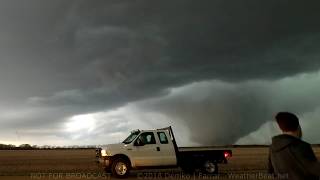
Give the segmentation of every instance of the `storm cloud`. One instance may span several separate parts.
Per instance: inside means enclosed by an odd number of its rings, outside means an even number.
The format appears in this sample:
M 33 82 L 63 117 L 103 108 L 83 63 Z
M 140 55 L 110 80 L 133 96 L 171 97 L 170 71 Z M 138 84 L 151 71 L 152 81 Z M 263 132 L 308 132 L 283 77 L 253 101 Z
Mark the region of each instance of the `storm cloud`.
M 0 121 L 1 127 L 6 127 L 4 132 L 9 133 L 21 129 L 34 132 L 54 126 L 54 131 L 48 131 L 52 136 L 69 139 L 63 128 L 77 115 L 116 111 L 130 104 L 140 110 L 135 113 L 143 114 L 149 112 L 162 115 L 159 121 L 175 123 L 186 127 L 190 136 L 190 141 L 202 144 L 230 144 L 258 129 L 261 125 L 271 120 L 273 113 L 279 110 L 288 109 L 301 115 L 317 109 L 318 105 L 310 96 L 318 96 L 319 87 L 313 87 L 311 82 L 306 84 L 307 90 L 299 77 L 304 74 L 316 75 L 320 68 L 319 53 L 320 43 L 320 25 L 318 21 L 320 13 L 316 8 L 320 3 L 316 2 L 282 1 L 224 1 L 220 0 L 199 2 L 190 0 L 164 1 L 155 2 L 149 1 L 58 1 L 52 2 L 32 0 L 27 2 L 9 1 L 2 1 L 0 21 L 2 30 L 0 34 L 1 58 L 0 63 L 0 82 L 3 89 L 0 93 L 2 115 Z M 123 128 L 118 129 L 119 133 L 129 131 L 138 118 L 131 119 L 123 115 L 117 115 L 119 124 L 125 124 Z M 111 119 L 99 120 L 102 127 L 94 127 L 107 132 L 116 124 L 107 124 Z M 86 136 L 88 141 L 99 134 L 89 132 Z M 154 126 L 146 118 L 142 118 L 144 123 Z M 286 90 L 287 85 L 300 87 Z M 292 83 L 286 83 L 286 78 L 293 78 Z M 310 95 L 295 90 L 301 88 Z M 202 136 L 191 135 L 200 132 L 204 132 Z M 306 105 L 299 105 L 301 101 Z
M 191 142 L 209 145 L 221 145 L 238 143 L 241 144 L 269 144 L 272 136 L 281 132 L 275 123 L 274 116 L 279 111 L 288 111 L 295 112 L 301 120 L 304 133 L 306 139 L 314 143 L 319 143 L 319 135 L 316 124 L 318 124 L 318 117 L 320 104 L 318 101 L 320 94 L 318 90 L 320 81 L 319 72 L 316 73 L 300 75 L 288 78 L 281 79 L 274 81 L 252 81 L 236 83 L 229 83 L 218 81 L 203 81 L 172 89 L 171 94 L 165 97 L 148 100 L 138 103 L 139 107 L 145 111 L 156 112 L 163 114 L 173 121 L 179 122 L 188 126 L 189 138 Z
M 176 87 L 198 81 L 214 79 L 231 82 L 237 82 L 255 79 L 272 80 L 307 72 L 318 71 L 320 63 L 317 59 L 320 35 L 318 31 L 320 27 L 316 20 L 320 14 L 314 8 L 314 4 L 306 4 L 302 5 L 296 2 L 276 1 L 261 2 L 253 1 L 234 2 L 231 4 L 224 1 L 210 1 L 199 3 L 192 1 L 157 2 L 139 1 L 135 2 L 129 1 L 90 2 L 85 1 L 74 3 L 65 20 L 58 26 L 62 29 L 56 43 L 69 50 L 71 58 L 65 63 L 58 62 L 58 66 L 63 64 L 67 67 L 74 67 L 79 76 L 84 76 L 84 80 L 91 78 L 92 87 L 103 88 L 102 92 L 90 89 L 84 92 L 82 87 L 79 93 L 92 93 L 106 102 L 114 102 L 114 94 L 118 93 L 118 99 L 125 98 L 119 101 L 126 102 L 160 94 L 168 87 Z M 64 58 L 59 61 L 66 62 Z M 83 83 L 88 81 L 79 81 Z

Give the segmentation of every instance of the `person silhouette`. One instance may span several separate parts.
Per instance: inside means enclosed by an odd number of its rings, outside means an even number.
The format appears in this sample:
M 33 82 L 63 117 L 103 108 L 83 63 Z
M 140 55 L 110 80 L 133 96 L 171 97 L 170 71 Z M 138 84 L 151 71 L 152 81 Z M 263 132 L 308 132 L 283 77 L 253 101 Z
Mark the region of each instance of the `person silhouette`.
M 272 143 L 270 147 L 269 156 L 269 173 L 278 174 L 287 174 L 289 180 L 319 180 L 320 172 L 320 165 L 312 149 L 310 144 L 302 140 L 302 132 L 298 117 L 294 114 L 289 112 L 279 112 L 275 117 L 278 124 L 283 133 L 272 138 Z

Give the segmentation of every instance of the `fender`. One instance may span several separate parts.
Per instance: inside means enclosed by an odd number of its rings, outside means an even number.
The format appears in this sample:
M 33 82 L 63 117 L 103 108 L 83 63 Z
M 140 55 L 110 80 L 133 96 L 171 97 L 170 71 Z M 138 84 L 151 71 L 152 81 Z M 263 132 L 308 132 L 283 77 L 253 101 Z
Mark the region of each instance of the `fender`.
M 127 160 L 131 166 L 132 167 L 136 167 L 134 165 L 128 156 L 124 154 L 116 154 L 110 157 L 110 166 L 112 164 L 115 159 L 120 158 Z

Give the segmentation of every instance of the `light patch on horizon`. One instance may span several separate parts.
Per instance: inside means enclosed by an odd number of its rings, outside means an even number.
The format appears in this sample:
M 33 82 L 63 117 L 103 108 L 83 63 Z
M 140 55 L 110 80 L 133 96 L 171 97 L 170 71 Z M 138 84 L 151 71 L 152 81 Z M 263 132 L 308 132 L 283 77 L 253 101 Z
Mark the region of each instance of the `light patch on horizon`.
M 271 144 L 271 140 L 273 136 L 280 134 L 281 132 L 277 126 L 277 125 L 275 122 L 269 121 L 265 123 L 255 131 L 245 136 L 238 139 L 234 144 L 239 145 L 267 145 Z
M 238 141 L 234 144 L 243 145 L 267 145 L 271 144 L 271 141 L 272 137 L 277 135 L 282 134 L 282 133 L 275 120 L 271 121 L 269 121 L 262 125 L 260 128 L 244 137 L 238 139 Z M 320 144 L 320 139 L 316 137 L 320 136 L 319 135 L 318 128 L 320 125 L 319 118 L 320 112 L 320 108 L 317 108 L 317 109 L 311 112 L 304 113 L 302 116 L 298 117 L 300 121 L 300 123 L 302 130 L 303 135 L 302 139 L 310 143 L 315 144 Z
M 88 114 L 84 114 L 86 115 L 77 115 L 72 117 L 67 121 L 65 125 L 66 127 L 66 131 L 71 134 L 72 139 L 76 139 L 80 138 L 84 135 L 88 133 L 90 134 L 96 127 L 96 121 L 93 116 L 94 115 Z

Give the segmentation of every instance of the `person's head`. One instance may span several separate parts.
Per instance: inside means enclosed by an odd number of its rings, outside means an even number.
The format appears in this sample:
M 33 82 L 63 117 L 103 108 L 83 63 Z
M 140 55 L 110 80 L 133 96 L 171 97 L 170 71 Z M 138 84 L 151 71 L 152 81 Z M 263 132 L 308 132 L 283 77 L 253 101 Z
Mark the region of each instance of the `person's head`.
M 294 135 L 300 138 L 302 137 L 302 133 L 301 128 L 300 126 L 298 117 L 294 114 L 289 112 L 279 112 L 275 117 L 276 120 L 281 130 L 285 133 Z

